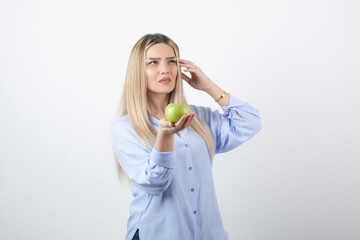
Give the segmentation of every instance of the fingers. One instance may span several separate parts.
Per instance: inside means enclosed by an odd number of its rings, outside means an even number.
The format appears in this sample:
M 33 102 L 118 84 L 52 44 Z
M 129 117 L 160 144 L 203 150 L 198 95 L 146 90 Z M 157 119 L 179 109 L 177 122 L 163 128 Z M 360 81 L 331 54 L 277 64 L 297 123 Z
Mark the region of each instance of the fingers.
M 190 126 L 191 123 L 195 115 L 195 113 L 193 112 L 188 113 L 190 114 L 184 115 L 182 116 L 179 121 L 175 123 L 175 124 L 171 122 L 166 120 L 165 118 L 161 119 L 160 118 L 159 124 L 163 132 L 170 134 L 176 133 Z
M 178 58 L 179 62 L 190 64 L 193 64 L 191 61 L 180 58 L 179 59 Z
M 182 70 L 186 71 L 184 70 L 189 71 L 189 69 L 193 70 L 195 71 L 200 69 L 199 67 L 194 64 L 194 63 L 188 60 L 182 59 L 179 58 L 178 61 L 179 59 L 179 63 L 180 67 L 185 67 L 188 69 L 184 69 Z
M 186 115 L 183 115 L 180 120 L 176 123 L 175 122 L 175 127 L 180 129 L 181 131 L 181 128 L 187 119 L 189 115 L 190 114 Z
M 196 114 L 191 114 L 188 118 L 185 124 L 183 125 L 185 125 L 184 128 L 185 128 L 189 127 L 195 115 Z
M 190 64 L 180 63 L 182 67 L 192 68 L 196 69 L 194 65 L 192 64 Z
M 193 118 L 194 118 L 195 114 L 196 113 L 189 113 L 187 116 L 187 118 L 183 124 L 180 129 L 180 131 L 188 127 L 188 125 L 189 127 L 191 123 Z
M 190 79 L 186 74 L 182 73 L 181 72 L 182 78 L 183 79 L 189 83 L 191 81 L 191 77 Z

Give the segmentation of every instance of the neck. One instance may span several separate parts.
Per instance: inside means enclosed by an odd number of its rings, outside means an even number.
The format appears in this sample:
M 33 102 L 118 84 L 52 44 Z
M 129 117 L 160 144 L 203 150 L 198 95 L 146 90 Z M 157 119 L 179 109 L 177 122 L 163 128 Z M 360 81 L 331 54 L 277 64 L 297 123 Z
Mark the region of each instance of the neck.
M 152 115 L 161 117 L 165 115 L 165 109 L 168 104 L 169 100 L 169 93 L 158 93 L 148 92 L 147 95 L 149 105 L 150 109 Z

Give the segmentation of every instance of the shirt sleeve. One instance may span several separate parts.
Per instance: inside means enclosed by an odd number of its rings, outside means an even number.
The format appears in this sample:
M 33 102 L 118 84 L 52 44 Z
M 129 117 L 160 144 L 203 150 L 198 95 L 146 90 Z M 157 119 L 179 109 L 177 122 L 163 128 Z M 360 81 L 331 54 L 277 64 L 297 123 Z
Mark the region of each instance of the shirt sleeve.
M 223 113 L 220 113 L 218 110 L 212 111 L 210 107 L 197 106 L 191 105 L 194 109 L 194 111 L 201 119 L 207 123 L 212 133 L 215 147 L 215 154 L 227 152 L 237 147 L 251 138 L 261 130 L 262 126 L 259 111 L 252 106 L 247 102 L 242 101 L 229 93 L 230 98 L 228 106 L 221 106 Z
M 175 167 L 175 151 L 167 152 L 159 152 L 154 145 L 151 151 L 144 146 L 138 138 L 135 131 L 129 127 L 129 123 L 122 121 L 115 121 L 111 128 L 112 141 L 114 150 L 120 165 L 133 184 L 137 185 L 145 191 L 152 194 L 158 194 L 164 192 L 169 186 L 173 178 L 173 171 Z

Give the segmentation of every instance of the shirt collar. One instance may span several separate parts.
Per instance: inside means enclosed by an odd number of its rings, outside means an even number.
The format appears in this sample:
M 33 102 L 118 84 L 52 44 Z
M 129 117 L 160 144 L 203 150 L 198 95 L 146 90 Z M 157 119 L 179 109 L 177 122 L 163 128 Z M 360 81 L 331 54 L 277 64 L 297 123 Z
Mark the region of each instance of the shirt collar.
M 159 120 L 155 118 L 152 114 L 149 113 L 149 115 L 153 124 L 156 126 L 159 126 Z

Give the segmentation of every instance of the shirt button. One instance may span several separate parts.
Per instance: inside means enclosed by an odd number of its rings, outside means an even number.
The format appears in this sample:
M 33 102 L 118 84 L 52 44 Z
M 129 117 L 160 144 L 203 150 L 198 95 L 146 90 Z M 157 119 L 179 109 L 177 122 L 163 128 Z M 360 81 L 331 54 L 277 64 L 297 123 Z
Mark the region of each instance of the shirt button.
M 231 111 L 229 107 L 226 111 L 226 112 L 230 112 Z
M 197 211 L 196 210 L 192 213 L 196 214 Z
M 188 144 L 185 144 L 185 147 L 188 147 Z
M 193 189 L 192 187 L 191 192 L 194 192 L 194 188 Z
M 189 170 L 192 170 L 192 167 L 190 165 Z
M 223 114 L 224 118 L 225 117 L 229 114 L 224 113 L 226 114 Z

